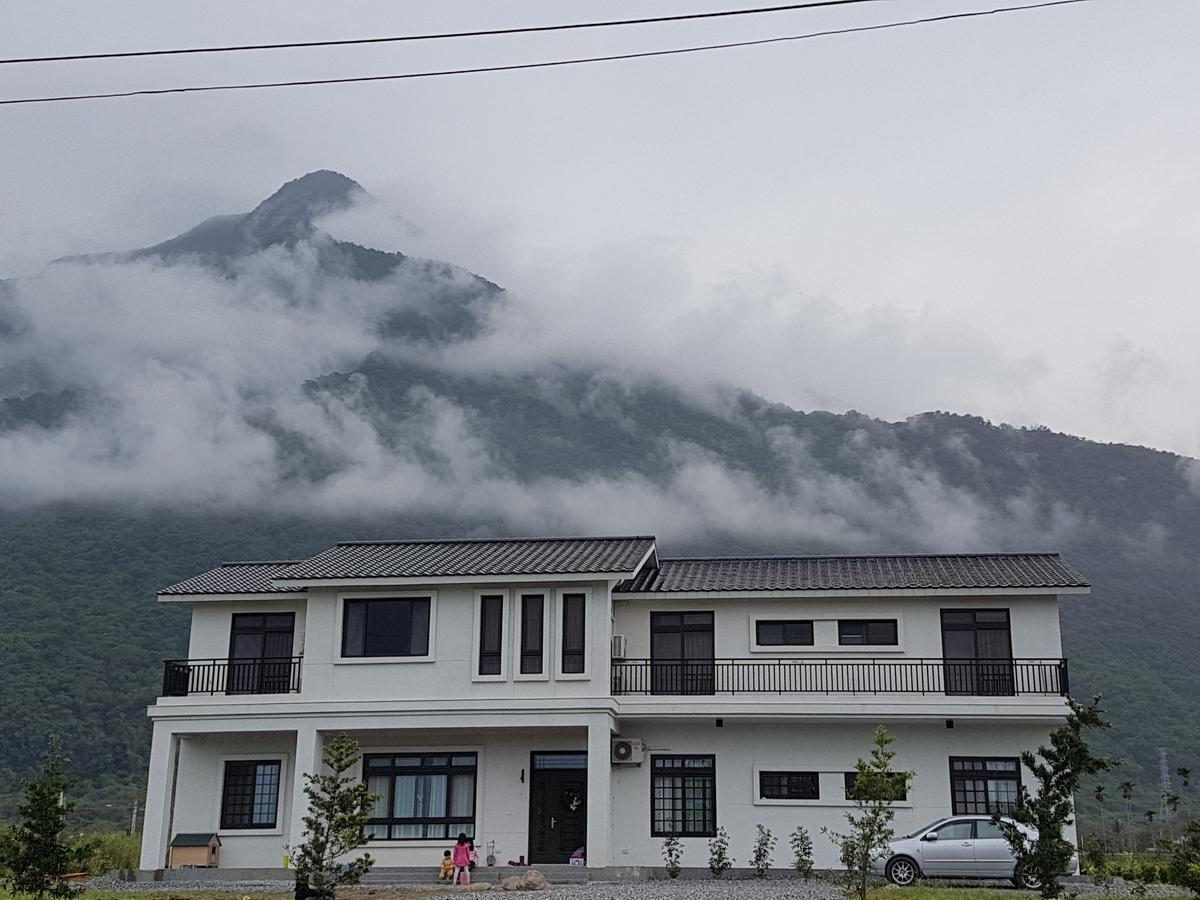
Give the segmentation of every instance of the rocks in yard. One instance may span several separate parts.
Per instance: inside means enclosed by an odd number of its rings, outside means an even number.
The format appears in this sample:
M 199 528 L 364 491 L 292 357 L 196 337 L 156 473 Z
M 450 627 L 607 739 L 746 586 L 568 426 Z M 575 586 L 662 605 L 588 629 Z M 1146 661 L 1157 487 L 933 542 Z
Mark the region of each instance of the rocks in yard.
M 546 889 L 548 885 L 544 876 L 537 869 L 531 869 L 521 874 L 507 877 L 500 882 L 501 889 L 505 891 L 538 891 Z

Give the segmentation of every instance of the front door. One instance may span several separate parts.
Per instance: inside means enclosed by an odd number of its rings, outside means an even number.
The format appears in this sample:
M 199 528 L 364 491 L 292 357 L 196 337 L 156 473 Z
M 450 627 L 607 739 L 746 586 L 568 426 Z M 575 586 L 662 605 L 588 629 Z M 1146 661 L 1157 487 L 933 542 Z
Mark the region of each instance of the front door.
M 578 849 L 586 847 L 587 817 L 587 752 L 556 752 L 535 752 L 531 755 L 530 815 L 529 832 L 530 838 L 529 861 L 534 864 L 565 864 Z
M 285 693 L 290 690 L 291 682 L 294 632 L 294 613 L 257 614 L 233 614 L 231 633 L 227 693 Z
M 1015 691 L 1010 625 L 1008 609 L 993 610 L 942 610 L 941 617 L 946 693 L 982 696 L 1011 696 Z
M 681 613 L 651 613 L 651 689 L 654 694 L 677 695 L 699 695 L 714 694 L 715 656 L 713 612 L 685 612 Z
M 923 873 L 931 877 L 970 877 L 976 875 L 973 824 L 972 820 L 952 820 L 939 826 L 933 831 L 937 838 L 931 840 L 929 835 L 921 842 L 921 866 Z

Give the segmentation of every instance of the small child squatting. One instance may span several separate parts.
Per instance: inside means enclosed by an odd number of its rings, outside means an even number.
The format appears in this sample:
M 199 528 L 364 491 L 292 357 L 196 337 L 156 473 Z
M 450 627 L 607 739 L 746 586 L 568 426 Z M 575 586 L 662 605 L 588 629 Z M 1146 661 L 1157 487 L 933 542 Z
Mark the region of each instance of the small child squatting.
M 451 881 L 453 876 L 455 866 L 452 857 L 451 851 L 447 850 L 444 853 L 440 868 L 439 876 L 439 880 Z

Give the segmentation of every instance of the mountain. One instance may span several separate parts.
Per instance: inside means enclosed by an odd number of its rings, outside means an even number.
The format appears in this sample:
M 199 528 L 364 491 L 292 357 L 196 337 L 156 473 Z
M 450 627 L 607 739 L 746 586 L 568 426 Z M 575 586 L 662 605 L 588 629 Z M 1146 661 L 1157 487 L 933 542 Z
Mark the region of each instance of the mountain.
M 0 283 L 0 681 L 0 819 L 12 814 L 17 777 L 28 772 L 48 733 L 61 733 L 85 782 L 82 811 L 89 820 L 121 822 L 140 790 L 150 741 L 143 710 L 158 692 L 162 661 L 186 652 L 187 611 L 154 604 L 154 590 L 229 558 L 293 558 L 347 538 L 656 531 L 665 554 L 1058 549 L 1093 581 L 1093 596 L 1063 599 L 1062 617 L 1075 694 L 1103 693 L 1116 727 L 1102 737 L 1103 748 L 1129 761 L 1119 778 L 1139 783 L 1138 803 L 1156 808 L 1158 747 L 1178 766 L 1196 766 L 1200 735 L 1190 657 L 1200 626 L 1200 464 L 1177 455 L 937 412 L 889 423 L 859 413 L 800 412 L 729 385 L 696 386 L 672 378 L 670 367 L 624 372 L 546 350 L 517 327 L 530 313 L 493 282 L 455 266 L 338 240 L 322 229 L 326 216 L 370 202 L 360 185 L 334 172 L 315 172 L 287 184 L 249 213 L 219 216 L 152 248 L 56 261 L 37 277 Z

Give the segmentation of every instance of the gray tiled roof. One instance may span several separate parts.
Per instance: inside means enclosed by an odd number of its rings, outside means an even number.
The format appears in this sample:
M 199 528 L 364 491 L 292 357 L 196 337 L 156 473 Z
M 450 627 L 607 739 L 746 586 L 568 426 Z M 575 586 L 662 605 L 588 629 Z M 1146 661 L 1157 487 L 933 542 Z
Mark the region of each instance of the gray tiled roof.
M 296 564 L 297 560 L 270 561 L 227 562 L 205 573 L 194 576 L 160 591 L 159 595 L 290 593 L 301 589 L 277 587 L 271 581 L 281 572 Z
M 935 589 L 1044 588 L 1049 589 L 1090 587 L 1090 583 L 1055 553 L 758 557 L 660 559 L 658 568 L 647 567 L 615 589 L 622 593 L 661 593 L 679 592 Z
M 652 536 L 373 542 L 344 542 L 278 573 L 275 577 L 292 580 L 502 576 L 512 575 L 611 574 L 632 572 L 655 544 Z

